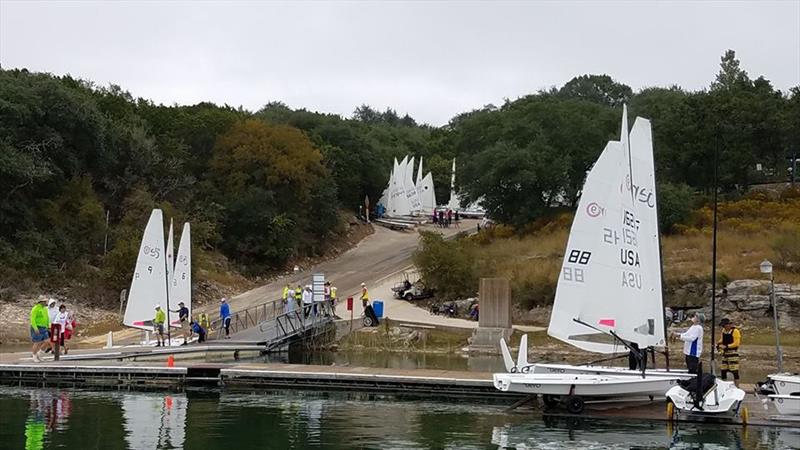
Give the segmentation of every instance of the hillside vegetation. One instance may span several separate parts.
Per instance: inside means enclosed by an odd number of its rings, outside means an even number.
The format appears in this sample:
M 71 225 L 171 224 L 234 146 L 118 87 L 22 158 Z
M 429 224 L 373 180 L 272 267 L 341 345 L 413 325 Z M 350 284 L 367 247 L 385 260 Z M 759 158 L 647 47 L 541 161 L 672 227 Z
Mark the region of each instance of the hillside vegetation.
M 511 281 L 513 301 L 523 310 L 552 304 L 559 272 L 572 218 L 571 213 L 564 213 L 553 220 L 521 234 L 506 226 L 499 226 L 481 231 L 478 235 L 456 241 L 445 241 L 433 234 L 423 234 L 421 247 L 414 259 L 425 280 L 446 299 L 473 296 L 477 290 L 479 277 L 506 277 Z M 718 209 L 718 279 L 723 283 L 729 280 L 763 277 L 758 266 L 766 258 L 775 264 L 775 279 L 783 283 L 800 283 L 800 190 L 786 189 L 781 198 L 771 198 L 762 193 L 752 193 L 741 199 L 721 202 Z M 708 204 L 690 211 L 684 222 L 674 226 L 675 232 L 662 236 L 663 265 L 667 304 L 705 304 L 704 298 L 686 293 L 684 287 L 711 283 L 711 209 Z
M 178 223 L 192 221 L 196 267 L 208 278 L 254 277 L 283 268 L 292 260 L 323 255 L 346 231 L 342 213 L 352 215 L 368 197 L 375 206 L 387 182 L 393 159 L 407 154 L 422 157 L 433 174 L 439 203 L 448 202 L 451 158 L 459 162 L 457 186 L 466 202 L 481 198 L 492 217 L 526 236 L 577 203 L 584 176 L 608 140 L 618 138 L 621 106 L 628 103 L 632 114 L 652 119 L 663 209 L 662 228 L 686 239 L 700 238 L 673 225 L 694 226 L 686 222 L 696 192 L 710 192 L 714 148 L 719 147 L 721 192 L 740 196 L 754 181 L 785 180 L 790 145 L 800 143 L 800 86 L 781 93 L 764 77 L 751 78 L 730 50 L 721 59 L 720 70 L 708 89 L 690 93 L 676 86 L 635 91 L 607 75 L 580 75 L 559 87 L 460 114 L 440 128 L 418 123 L 408 115 L 361 105 L 348 117 L 290 108 L 273 100 L 257 111 L 207 103 L 165 106 L 135 97 L 118 86 L 99 87 L 89 81 L 24 70 L 0 70 L 0 298 L 7 299 L 28 291 L 70 287 L 81 297 L 113 304 L 129 282 L 142 230 L 152 207 L 159 207 Z M 520 256 L 515 252 L 497 264 L 511 264 L 520 258 L 540 258 L 538 252 Z M 537 246 L 551 248 L 543 242 L 563 240 L 558 228 Z M 546 264 L 534 276 L 547 278 Z M 702 234 L 705 224 L 698 222 L 697 233 Z

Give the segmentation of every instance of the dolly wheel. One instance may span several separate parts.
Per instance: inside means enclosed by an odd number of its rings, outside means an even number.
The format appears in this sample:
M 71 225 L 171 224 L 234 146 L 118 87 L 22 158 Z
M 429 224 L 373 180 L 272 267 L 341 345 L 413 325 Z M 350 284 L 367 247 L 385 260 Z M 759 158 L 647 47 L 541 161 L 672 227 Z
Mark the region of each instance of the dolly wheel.
M 542 400 L 545 407 L 549 409 L 555 408 L 558 404 L 559 403 L 559 399 L 555 396 L 547 394 L 543 394 L 542 396 Z
M 569 396 L 565 401 L 566 408 L 570 413 L 575 414 L 580 414 L 584 409 L 585 404 L 583 399 L 578 396 Z
M 367 316 L 365 316 L 362 321 L 365 327 L 371 327 L 373 324 L 371 317 Z
M 749 418 L 749 413 L 748 408 L 743 406 L 740 412 L 740 416 L 741 420 L 743 426 L 747 426 Z
M 666 408 L 666 413 L 667 421 L 672 423 L 675 419 L 675 406 L 673 402 L 668 400 Z

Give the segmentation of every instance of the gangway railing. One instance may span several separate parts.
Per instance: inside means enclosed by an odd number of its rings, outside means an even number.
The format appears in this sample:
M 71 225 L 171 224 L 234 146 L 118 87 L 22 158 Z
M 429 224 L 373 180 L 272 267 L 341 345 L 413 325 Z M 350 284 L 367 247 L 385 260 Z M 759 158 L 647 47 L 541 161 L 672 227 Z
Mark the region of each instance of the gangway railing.
M 310 330 L 321 329 L 320 325 L 333 321 L 335 316 L 333 304 L 326 302 L 317 302 L 301 306 L 293 302 L 290 308 L 282 299 L 278 299 L 235 312 L 231 314 L 230 334 L 232 335 L 258 327 L 257 335 L 259 341 L 264 343 L 269 347 L 280 345 L 299 335 L 307 335 Z M 225 336 L 223 323 L 221 319 L 215 319 L 211 324 L 212 333 L 209 333 L 209 339 L 220 339 Z
M 273 319 L 284 312 L 285 306 L 283 299 L 277 299 L 253 306 L 240 311 L 235 311 L 231 313 L 231 318 L 230 333 L 237 333 L 256 326 Z M 224 337 L 224 326 L 221 318 L 213 320 L 210 327 L 214 334 L 209 333 L 209 339 L 220 339 Z

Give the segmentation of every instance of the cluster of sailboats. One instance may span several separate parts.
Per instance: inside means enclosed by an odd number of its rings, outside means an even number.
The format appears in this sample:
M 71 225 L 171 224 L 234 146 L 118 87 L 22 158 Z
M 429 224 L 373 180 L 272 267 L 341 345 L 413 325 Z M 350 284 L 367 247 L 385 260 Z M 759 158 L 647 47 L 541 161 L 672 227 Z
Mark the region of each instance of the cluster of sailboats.
M 191 228 L 189 223 L 184 223 L 178 247 L 178 253 L 174 254 L 174 236 L 172 219 L 170 223 L 167 240 L 165 246 L 163 212 L 159 209 L 153 209 L 144 231 L 128 296 L 123 322 L 127 326 L 152 332 L 155 313 L 155 307 L 158 306 L 167 312 L 168 323 L 173 327 L 181 327 L 177 311 L 179 303 L 183 303 L 191 315 L 192 307 L 191 282 Z
M 523 337 L 518 358 L 514 361 L 505 342 L 500 342 L 507 372 L 494 374 L 494 385 L 498 390 L 542 396 L 547 405 L 564 404 L 570 412 L 578 413 L 583 410 L 585 400 L 642 397 L 668 399 L 678 412 L 739 414 L 745 392 L 728 382 L 717 379 L 703 394 L 713 391 L 713 400 L 698 399 L 690 384 L 696 376 L 685 371 L 646 369 L 647 349 L 666 348 L 666 331 L 663 298 L 661 258 L 651 123 L 638 116 L 629 132 L 627 117 L 627 108 L 623 109 L 620 141 L 609 141 L 587 175 L 570 233 L 558 281 L 548 334 L 579 349 L 604 354 L 627 352 L 637 361 L 638 369 L 584 365 L 527 363 L 527 338 Z
M 416 179 L 414 181 L 415 158 L 406 156 L 399 164 L 396 158 L 390 175 L 389 182 L 378 203 L 385 209 L 384 215 L 391 217 L 398 217 L 418 215 L 431 212 L 437 207 L 432 174 L 429 172 L 423 176 L 423 162 L 420 158 Z
M 397 218 L 426 215 L 434 212 L 437 208 L 458 211 L 465 217 L 483 217 L 486 210 L 481 207 L 480 201 L 462 207 L 462 198 L 455 188 L 456 166 L 456 159 L 453 159 L 451 172 L 450 197 L 448 203 L 441 205 L 437 204 L 432 174 L 429 172 L 423 176 L 423 160 L 420 156 L 418 170 L 414 179 L 415 157 L 406 155 L 399 163 L 395 158 L 387 187 L 383 192 L 378 204 L 382 211 L 382 215 L 392 218 Z

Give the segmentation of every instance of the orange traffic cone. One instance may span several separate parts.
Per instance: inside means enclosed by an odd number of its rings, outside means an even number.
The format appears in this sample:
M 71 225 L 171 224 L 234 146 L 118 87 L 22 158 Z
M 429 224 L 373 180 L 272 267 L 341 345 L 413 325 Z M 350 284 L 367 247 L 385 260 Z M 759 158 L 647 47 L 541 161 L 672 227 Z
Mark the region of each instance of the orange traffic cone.
M 174 367 L 174 357 L 173 355 L 169 355 L 167 361 L 167 367 L 171 367 L 170 368 Z

